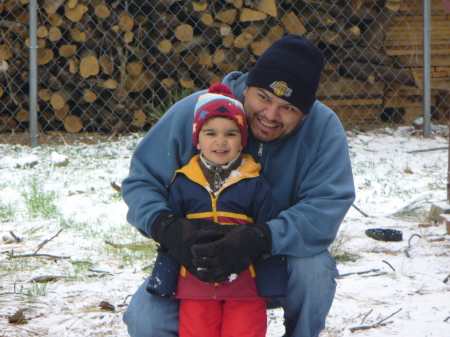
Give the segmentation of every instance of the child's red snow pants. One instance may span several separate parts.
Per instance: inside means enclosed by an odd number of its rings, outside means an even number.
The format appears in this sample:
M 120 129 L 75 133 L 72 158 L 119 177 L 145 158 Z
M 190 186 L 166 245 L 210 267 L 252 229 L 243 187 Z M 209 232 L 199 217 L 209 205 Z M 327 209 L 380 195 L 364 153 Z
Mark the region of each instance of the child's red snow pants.
M 266 299 L 238 300 L 208 300 L 182 299 L 180 303 L 179 320 L 179 337 L 265 337 L 267 326 L 266 303 Z

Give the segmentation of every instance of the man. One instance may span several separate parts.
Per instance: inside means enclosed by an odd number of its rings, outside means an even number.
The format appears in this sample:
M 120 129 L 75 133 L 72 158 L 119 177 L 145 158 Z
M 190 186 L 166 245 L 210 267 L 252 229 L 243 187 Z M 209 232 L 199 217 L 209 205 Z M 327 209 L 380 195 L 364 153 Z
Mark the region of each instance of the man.
M 238 231 L 234 229 L 226 233 L 216 225 L 216 241 L 197 244 L 205 240 L 201 221 L 194 219 L 176 219 L 167 206 L 168 186 L 175 170 L 185 165 L 197 150 L 192 146 L 190 126 L 194 117 L 194 109 L 199 93 L 194 94 L 176 103 L 150 131 L 138 146 L 133 155 L 129 176 L 123 182 L 122 188 L 124 200 L 129 206 L 128 221 L 147 237 L 152 237 L 175 256 L 180 263 L 202 280 L 212 282 L 219 282 L 233 273 L 237 274 L 249 266 L 251 262 L 269 255 L 286 255 L 289 275 L 287 297 L 280 300 L 284 312 L 286 336 L 305 337 L 317 336 L 325 326 L 325 320 L 333 301 L 336 286 L 335 278 L 338 274 L 335 261 L 327 249 L 336 236 L 339 227 L 355 196 L 347 139 L 339 119 L 331 110 L 316 100 L 316 93 L 324 63 L 323 54 L 307 39 L 297 35 L 289 35 L 274 42 L 258 60 L 248 74 L 231 73 L 222 81 L 232 88 L 235 97 L 243 103 L 250 131 L 249 139 L 243 152 L 251 154 L 262 166 L 262 173 L 272 187 L 279 213 L 278 217 L 266 223 L 244 226 Z M 134 337 L 156 337 L 177 336 L 178 318 L 178 303 L 175 299 L 152 296 L 146 293 L 146 281 L 134 295 L 124 316 L 130 335 Z M 182 228 L 186 228 L 181 235 L 172 235 Z

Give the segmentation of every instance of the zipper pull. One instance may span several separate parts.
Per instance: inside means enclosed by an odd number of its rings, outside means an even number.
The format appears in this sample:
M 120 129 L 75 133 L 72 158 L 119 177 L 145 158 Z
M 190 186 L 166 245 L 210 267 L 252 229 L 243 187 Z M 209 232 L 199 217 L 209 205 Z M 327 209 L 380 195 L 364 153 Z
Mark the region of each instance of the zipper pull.
M 263 145 L 264 147 L 263 143 L 260 143 L 258 152 L 258 156 L 259 156 L 261 157 L 263 153 Z

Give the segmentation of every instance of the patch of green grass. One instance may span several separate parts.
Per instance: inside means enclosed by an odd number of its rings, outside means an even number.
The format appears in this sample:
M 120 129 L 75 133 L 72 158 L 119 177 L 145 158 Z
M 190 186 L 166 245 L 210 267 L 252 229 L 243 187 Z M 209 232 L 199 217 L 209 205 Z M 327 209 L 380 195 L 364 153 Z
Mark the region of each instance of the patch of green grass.
M 0 200 L 0 219 L 2 219 L 2 221 L 9 221 L 13 220 L 17 209 L 17 205 L 10 202 L 8 203 L 4 203 L 4 202 Z
M 47 293 L 47 283 L 42 283 L 32 282 L 30 287 L 27 289 L 25 294 L 29 302 L 37 302 L 40 295 L 41 296 L 45 296 Z
M 353 262 L 357 261 L 360 257 L 359 255 L 347 251 L 346 244 L 353 238 L 346 234 L 346 230 L 344 229 L 339 232 L 337 236 L 330 246 L 329 250 L 333 257 L 336 261 L 347 262 Z
M 144 112 L 157 121 L 158 121 L 171 106 L 180 100 L 188 96 L 193 93 L 193 90 L 187 89 L 181 91 L 178 89 L 172 89 L 174 90 L 167 91 L 167 95 L 165 97 L 161 98 L 155 95 L 156 99 L 156 103 L 153 108 L 144 108 Z
M 156 257 L 156 247 L 152 240 L 143 238 L 142 235 L 129 224 L 124 224 L 121 226 L 116 228 L 112 228 L 105 236 L 106 249 L 108 253 L 116 256 L 122 260 L 125 265 L 131 265 L 138 261 L 143 261 L 145 265 Z
M 428 215 L 428 211 L 430 207 L 430 199 L 433 195 L 425 195 L 415 200 L 411 203 L 407 205 L 395 212 L 388 217 L 392 218 L 412 222 L 424 222 Z
M 25 182 L 25 190 L 21 194 L 25 202 L 26 207 L 30 216 L 36 218 L 41 216 L 45 219 L 49 219 L 55 217 L 59 212 L 58 208 L 55 204 L 59 196 L 57 192 L 53 191 L 45 191 L 43 187 L 43 183 L 36 178 L 33 178 Z
M 41 268 L 45 265 L 45 261 L 29 257 L 25 257 L 23 258 L 13 258 L 5 260 L 0 263 L 0 271 L 5 271 L 7 274 L 12 275 L 21 272 L 30 272 L 37 269 Z

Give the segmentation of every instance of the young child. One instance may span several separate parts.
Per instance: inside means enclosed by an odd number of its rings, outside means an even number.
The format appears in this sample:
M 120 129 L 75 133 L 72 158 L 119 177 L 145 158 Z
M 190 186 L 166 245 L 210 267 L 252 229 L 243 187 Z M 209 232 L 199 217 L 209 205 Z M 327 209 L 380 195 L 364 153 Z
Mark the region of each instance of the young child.
M 233 97 L 230 88 L 223 84 L 213 84 L 207 93 L 200 96 L 196 105 L 193 126 L 193 140 L 200 153 L 192 158 L 187 165 L 176 171 L 175 177 L 170 186 L 169 206 L 177 217 L 206 219 L 224 225 L 242 225 L 269 221 L 277 216 L 274 201 L 268 183 L 259 173 L 261 166 L 255 162 L 250 155 L 240 154 L 247 141 L 248 129 L 242 104 Z M 285 297 L 287 284 L 287 271 L 284 256 L 273 256 L 265 260 L 257 261 L 248 269 L 237 275 L 229 275 L 229 281 L 218 283 L 202 282 L 192 275 L 167 252 L 159 252 L 147 289 L 152 294 L 163 296 L 174 296 L 180 300 L 180 314 L 179 337 L 231 337 L 235 336 L 264 337 L 267 329 L 266 306 L 267 298 Z

